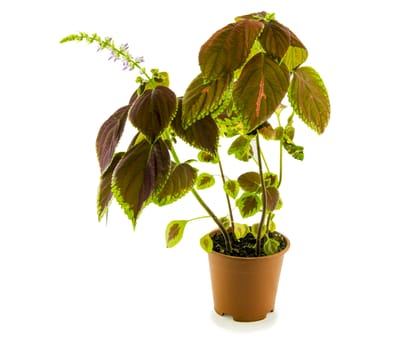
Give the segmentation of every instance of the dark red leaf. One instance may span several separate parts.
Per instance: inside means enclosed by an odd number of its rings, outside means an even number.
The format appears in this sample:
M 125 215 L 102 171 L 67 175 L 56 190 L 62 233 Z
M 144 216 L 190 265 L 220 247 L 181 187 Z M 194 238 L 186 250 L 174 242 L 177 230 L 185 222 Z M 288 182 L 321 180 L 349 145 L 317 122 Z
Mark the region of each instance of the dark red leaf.
M 218 141 L 218 129 L 216 123 L 210 116 L 206 116 L 202 119 L 195 122 L 188 127 L 184 129 L 182 121 L 182 100 L 180 97 L 176 115 L 172 122 L 171 126 L 178 136 L 193 147 L 206 151 L 214 155 L 217 151 Z
M 176 112 L 177 102 L 175 92 L 164 86 L 158 86 L 153 90 L 147 90 L 140 95 L 138 99 L 133 104 L 129 114 L 129 117 L 134 126 L 146 136 L 151 143 L 160 136 L 164 130 L 168 127 Z
M 256 39 L 263 28 L 263 23 L 252 20 L 244 20 L 238 22 L 232 23 L 222 28 L 213 34 L 202 46 L 199 53 L 199 63 L 202 74 L 207 81 L 214 80 L 225 75 L 233 72 L 244 64 Z
M 290 75 L 288 69 L 285 65 L 280 65 L 267 55 L 260 53 L 252 58 L 244 67 L 240 76 L 234 87 L 233 96 L 235 105 L 240 113 L 246 130 L 250 132 L 267 120 L 279 105 L 286 94 L 289 84 Z
M 106 120 L 100 128 L 97 136 L 96 143 L 96 147 L 99 164 L 102 172 L 107 168 L 111 161 L 115 152 L 116 147 L 123 133 L 125 125 L 127 118 L 128 111 L 131 106 L 127 105 L 119 109 L 110 117 Z
M 124 210 L 127 216 L 135 223 L 141 211 L 154 191 L 158 190 L 166 183 L 170 170 L 170 157 L 168 149 L 164 142 L 159 141 L 154 144 L 150 144 L 146 140 L 142 140 L 137 144 L 127 151 L 125 155 L 118 164 L 113 174 L 112 185 L 113 194 Z
M 110 164 L 104 172 L 102 173 L 98 189 L 97 204 L 97 208 L 98 218 L 99 222 L 106 212 L 112 199 L 112 193 L 111 189 L 112 177 L 114 170 L 118 163 L 124 155 L 124 152 L 120 152 L 115 154 Z

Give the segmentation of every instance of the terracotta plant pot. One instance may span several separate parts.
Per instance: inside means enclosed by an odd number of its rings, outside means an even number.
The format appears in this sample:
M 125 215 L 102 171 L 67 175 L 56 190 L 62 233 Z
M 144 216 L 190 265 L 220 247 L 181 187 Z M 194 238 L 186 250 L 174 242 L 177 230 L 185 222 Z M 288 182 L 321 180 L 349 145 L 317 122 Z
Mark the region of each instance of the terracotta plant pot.
M 245 322 L 249 322 L 261 320 L 265 318 L 267 314 L 274 311 L 276 296 L 284 254 L 288 251 L 290 244 L 289 240 L 285 238 L 287 243 L 286 248 L 278 253 L 270 256 L 258 257 L 252 258 L 234 257 L 215 252 L 208 254 L 214 303 L 214 308 L 217 314 L 222 315 L 227 314 L 232 316 L 235 321 Z

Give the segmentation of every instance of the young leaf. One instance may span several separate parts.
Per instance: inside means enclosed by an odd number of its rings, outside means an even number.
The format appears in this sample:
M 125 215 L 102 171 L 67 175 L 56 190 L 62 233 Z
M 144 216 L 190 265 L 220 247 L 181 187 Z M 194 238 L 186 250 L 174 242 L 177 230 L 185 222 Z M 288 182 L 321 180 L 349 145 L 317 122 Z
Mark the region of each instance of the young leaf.
M 272 58 L 265 54 L 259 53 L 252 58 L 244 67 L 239 78 L 234 87 L 233 96 L 234 102 L 241 115 L 245 129 L 250 132 L 259 126 L 269 118 L 279 105 L 287 92 L 290 75 L 286 66 L 277 64 Z
M 280 198 L 278 189 L 275 187 L 269 187 L 267 188 L 266 189 L 266 202 L 268 211 L 272 212 L 276 207 L 279 201 L 279 197 Z
M 167 128 L 174 117 L 177 109 L 177 101 L 175 93 L 165 86 L 158 86 L 153 90 L 147 90 L 141 94 L 132 106 L 129 115 L 130 120 L 134 126 L 146 136 L 151 143 L 159 137 L 166 128 Z
M 272 255 L 278 252 L 279 250 L 280 244 L 277 240 L 270 238 L 266 240 L 263 246 L 264 253 L 267 255 Z
M 174 164 L 171 172 L 165 184 L 162 189 L 153 196 L 153 202 L 158 205 L 161 206 L 173 203 L 188 193 L 193 187 L 195 183 L 197 176 L 197 169 L 194 168 L 187 163 L 183 163 L 178 165 Z
M 184 129 L 185 129 L 194 123 L 208 115 L 214 116 L 214 113 L 218 114 L 219 110 L 224 109 L 229 100 L 226 95 L 228 94 L 232 75 L 228 75 L 210 82 L 205 83 L 202 75 L 198 75 L 191 83 L 187 89 L 182 99 L 182 122 Z
M 312 67 L 301 67 L 294 72 L 294 76 L 291 82 L 288 93 L 288 97 L 290 104 L 303 122 L 319 134 L 323 133 L 329 121 L 330 115 L 330 102 L 326 88 L 319 74 Z
M 133 221 L 134 226 L 141 211 L 154 191 L 164 185 L 168 177 L 170 170 L 170 158 L 168 149 L 165 143 L 160 141 L 151 146 L 145 139 L 129 149 L 114 170 L 112 181 L 112 191 L 115 197 L 124 210 L 129 219 Z
M 189 222 L 185 220 L 177 220 L 175 221 L 171 221 L 168 225 L 165 232 L 166 245 L 168 249 L 169 248 L 173 247 L 180 242 L 183 236 L 186 225 Z
M 224 183 L 224 189 L 227 195 L 234 199 L 236 198 L 239 192 L 239 185 L 237 181 L 228 179 Z
M 209 174 L 205 173 L 200 173 L 202 174 L 199 174 L 196 180 L 196 186 L 198 190 L 206 189 L 214 185 L 215 184 L 215 180 L 213 176 Z
M 123 133 L 125 126 L 130 105 L 125 106 L 120 108 L 110 117 L 103 123 L 99 130 L 96 141 L 96 147 L 98 159 L 101 171 L 102 172 L 108 167 L 112 159 L 118 143 Z
M 260 181 L 260 177 L 259 173 L 255 172 L 247 172 L 243 174 L 242 174 L 238 177 L 238 181 L 239 185 L 244 191 L 251 192 L 256 192 L 260 191 L 261 187 Z
M 300 160 L 302 161 L 304 158 L 304 147 L 302 146 L 296 145 L 290 138 L 285 135 L 284 134 L 283 141 L 282 139 L 284 149 L 295 159 Z
M 238 239 L 245 237 L 250 230 L 249 231 L 249 226 L 246 224 L 241 224 L 235 223 L 234 226 L 234 231 L 235 235 L 237 238 Z
M 260 210 L 261 206 L 261 200 L 259 196 L 253 193 L 247 192 L 246 192 L 240 196 L 236 201 L 236 205 L 238 208 L 242 217 L 247 218 L 252 216 L 256 214 Z
M 112 199 L 112 193 L 111 189 L 112 177 L 113 172 L 118 163 L 124 155 L 124 152 L 120 152 L 115 154 L 110 164 L 106 169 L 101 175 L 100 181 L 98 189 L 97 200 L 97 209 L 98 219 L 100 222 L 102 218 L 107 211 Z
M 244 20 L 239 22 L 229 24 L 216 32 L 202 45 L 199 54 L 199 63 L 203 77 L 208 81 L 214 80 L 231 73 L 242 66 L 247 59 L 254 42 L 263 28 L 263 23 L 251 20 Z
M 245 161 L 245 162 L 249 160 L 253 155 L 253 151 L 251 146 L 251 142 L 252 138 L 247 136 L 240 135 L 233 141 L 228 150 L 229 155 L 233 154 L 238 160 Z
M 209 234 L 207 234 L 202 237 L 201 236 L 200 243 L 201 247 L 208 253 L 211 253 L 213 250 L 213 241 Z
M 215 122 L 210 116 L 206 116 L 202 119 L 195 122 L 185 129 L 183 128 L 182 119 L 182 99 L 179 99 L 177 112 L 172 122 L 171 126 L 177 135 L 183 140 L 192 146 L 210 153 L 210 154 L 214 155 L 217 153 L 218 141 L 218 130 L 217 126 Z
M 219 160 L 217 156 L 218 155 L 213 155 L 208 152 L 202 151 L 202 150 L 198 153 L 198 157 L 197 157 L 200 162 L 204 162 L 208 163 L 217 164 Z

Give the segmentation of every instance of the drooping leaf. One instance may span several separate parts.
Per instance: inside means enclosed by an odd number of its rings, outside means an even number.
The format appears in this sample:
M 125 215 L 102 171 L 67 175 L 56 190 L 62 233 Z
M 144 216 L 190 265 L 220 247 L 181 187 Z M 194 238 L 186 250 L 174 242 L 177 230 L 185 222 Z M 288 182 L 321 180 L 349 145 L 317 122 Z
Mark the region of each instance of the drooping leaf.
M 297 145 L 293 142 L 291 138 L 290 138 L 286 135 L 284 135 L 282 141 L 283 146 L 286 151 L 295 159 L 303 161 L 304 157 L 304 147 L 302 146 Z
M 161 206 L 173 203 L 187 194 L 193 187 L 195 183 L 197 176 L 197 169 L 193 168 L 193 167 L 186 163 L 177 164 L 173 163 L 171 171 L 166 182 L 160 191 L 156 193 L 153 197 L 153 202 L 158 205 Z
M 210 116 L 206 116 L 202 119 L 195 122 L 185 129 L 183 128 L 182 121 L 182 102 L 179 98 L 177 112 L 172 122 L 171 126 L 177 135 L 183 140 L 195 148 L 200 149 L 215 155 L 217 151 L 218 141 L 218 130 L 217 126 L 215 122 Z
M 229 88 L 231 83 L 231 73 L 221 78 L 209 82 L 205 82 L 201 74 L 193 80 L 187 89 L 182 99 L 182 123 L 184 128 L 186 128 L 194 123 L 208 115 L 213 116 L 215 114 L 219 114 L 221 110 L 223 110 L 228 102 L 227 96 L 230 92 Z
M 240 187 L 237 181 L 228 179 L 224 183 L 224 187 L 225 193 L 229 196 L 234 199 L 236 198 L 239 192 Z
M 213 186 L 215 184 L 215 180 L 213 176 L 213 175 L 206 173 L 203 173 L 199 174 L 196 180 L 196 186 L 198 190 L 206 189 Z
M 246 192 L 245 191 L 236 201 L 236 205 L 238 208 L 242 217 L 247 218 L 252 216 L 259 212 L 261 207 L 261 200 L 259 196 L 254 193 Z
M 274 129 L 271 124 L 267 123 L 260 128 L 258 130 L 259 134 L 262 135 L 263 138 L 267 140 L 275 140 L 276 138 L 275 130 Z
M 100 221 L 107 211 L 113 197 L 111 187 L 112 179 L 112 175 L 114 170 L 118 163 L 124 155 L 124 152 L 120 152 L 115 154 L 110 164 L 102 174 L 101 173 L 100 182 L 98 187 L 97 202 L 97 208 L 98 220 Z
M 260 53 L 252 58 L 244 67 L 239 78 L 234 87 L 233 96 L 234 102 L 241 115 L 245 129 L 250 132 L 267 120 L 274 112 L 281 102 L 287 92 L 290 75 L 286 66 L 277 64 L 274 60 L 267 55 Z
M 249 160 L 253 155 L 253 151 L 251 146 L 251 142 L 252 138 L 247 136 L 240 135 L 233 141 L 228 150 L 229 155 L 233 154 L 238 160 L 245 161 L 245 162 Z
M 210 253 L 213 251 L 213 241 L 209 234 L 207 234 L 202 237 L 201 236 L 200 243 L 201 247 L 203 248 L 205 252 Z
M 170 169 L 170 157 L 168 149 L 165 142 L 159 141 L 152 145 L 145 140 L 140 142 L 127 151 L 123 158 L 120 161 L 114 171 L 112 181 L 112 192 L 130 220 L 132 219 L 134 226 L 141 211 L 154 191 L 160 188 L 166 183 Z
M 290 45 L 290 32 L 287 27 L 283 26 L 278 22 L 274 20 L 269 21 L 265 23 L 264 28 L 259 38 L 261 44 L 265 51 L 274 57 L 280 59 L 284 56 L 288 49 Z
M 330 102 L 326 88 L 319 74 L 311 67 L 301 67 L 295 71 L 290 86 L 288 94 L 288 98 L 291 105 L 301 120 L 313 130 L 319 134 L 323 133 L 330 119 Z
M 249 54 L 254 42 L 263 28 L 263 23 L 252 20 L 244 20 L 239 22 L 229 24 L 216 32 L 202 45 L 199 54 L 199 63 L 203 77 L 208 81 L 214 80 L 233 72 L 244 64 Z
M 177 109 L 177 101 L 175 93 L 165 86 L 158 86 L 152 90 L 147 90 L 141 94 L 133 104 L 129 114 L 130 120 L 135 127 L 146 136 L 151 143 L 159 137 L 166 128 L 167 128 L 174 117 Z
M 171 221 L 167 226 L 165 233 L 166 246 L 169 248 L 173 247 L 180 242 L 183 236 L 186 225 L 189 222 L 185 220 L 177 220 L 175 221 Z
M 119 141 L 123 133 L 127 118 L 128 111 L 131 105 L 127 105 L 120 108 L 110 117 L 102 124 L 97 135 L 96 144 L 97 155 L 101 171 L 102 172 L 108 167 L 112 159 Z
M 278 189 L 275 187 L 270 187 L 266 188 L 266 203 L 268 211 L 272 212 L 273 211 L 274 211 L 279 201 L 279 197 L 280 198 Z
M 238 178 L 238 183 L 242 190 L 249 192 L 259 192 L 261 188 L 260 177 L 259 173 L 255 172 L 248 172 L 241 174 Z

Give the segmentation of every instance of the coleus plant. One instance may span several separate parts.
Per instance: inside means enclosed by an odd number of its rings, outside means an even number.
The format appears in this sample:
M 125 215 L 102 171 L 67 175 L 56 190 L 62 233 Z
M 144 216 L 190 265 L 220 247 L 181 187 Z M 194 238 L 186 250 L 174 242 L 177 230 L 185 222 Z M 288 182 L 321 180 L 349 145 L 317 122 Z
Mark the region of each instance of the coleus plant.
M 192 79 L 183 96 L 178 96 L 169 87 L 168 73 L 153 69 L 148 74 L 141 57 L 134 58 L 128 51 L 128 45 L 117 46 L 111 38 L 81 33 L 67 36 L 60 42 L 81 41 L 98 44 L 99 50 L 109 49 L 112 59 L 123 62 L 124 69 L 139 70 L 138 85 L 131 98 L 102 124 L 97 136 L 96 145 L 101 174 L 97 201 L 99 221 L 104 217 L 114 197 L 135 226 L 143 210 L 151 203 L 163 206 L 170 204 L 191 193 L 218 227 L 216 232 L 205 234 L 199 242 L 208 253 L 213 250 L 230 255 L 257 256 L 274 254 L 284 247 L 273 221 L 274 213 L 282 206 L 279 190 L 282 180 L 283 152 L 298 160 L 304 159 L 303 147 L 294 143 L 294 130 L 293 121 L 296 116 L 318 134 L 323 133 L 330 119 L 330 102 L 324 83 L 315 69 L 304 64 L 308 56 L 307 49 L 291 30 L 276 20 L 274 14 L 259 12 L 238 17 L 231 23 L 216 31 L 201 47 L 199 53 L 200 74 Z M 218 170 L 223 198 L 227 203 L 227 216 L 217 216 L 200 194 L 201 190 L 216 186 L 215 175 L 199 170 L 203 162 L 215 165 Z M 168 248 L 177 245 L 189 220 L 172 220 L 166 227 L 166 240 Z M 248 169 L 234 179 L 223 171 L 223 157 L 234 158 Z M 278 173 L 272 172 L 262 148 L 267 141 L 277 143 Z M 126 151 L 116 151 L 127 121 L 135 127 L 136 132 Z M 193 159 L 182 161 L 179 157 L 179 148 L 187 143 L 197 151 L 197 164 Z M 255 215 L 259 215 L 257 222 L 252 225 L 243 222 Z M 223 154 L 221 145 L 230 144 Z M 234 220 L 234 214 L 240 215 L 242 221 Z M 286 117 L 282 111 L 289 111 Z M 247 247 L 241 250 L 241 244 Z

